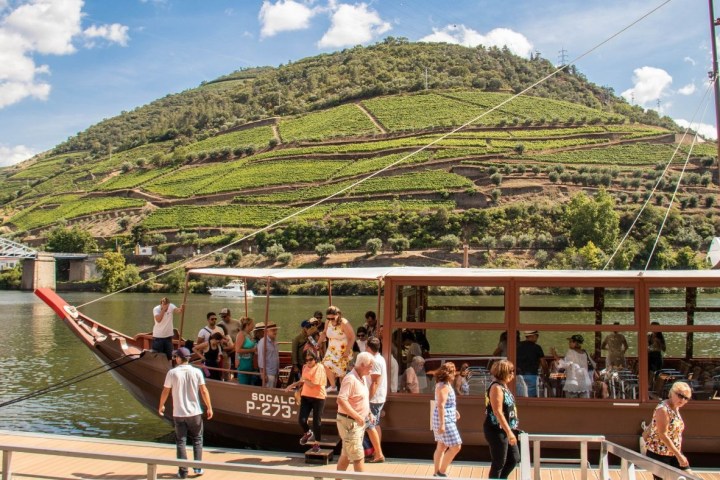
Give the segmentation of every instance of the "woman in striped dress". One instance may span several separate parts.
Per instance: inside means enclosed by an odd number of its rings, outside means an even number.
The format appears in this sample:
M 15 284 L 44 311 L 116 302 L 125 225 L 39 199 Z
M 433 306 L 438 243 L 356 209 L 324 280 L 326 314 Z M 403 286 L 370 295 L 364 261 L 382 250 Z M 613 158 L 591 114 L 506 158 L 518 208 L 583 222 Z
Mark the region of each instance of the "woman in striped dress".
M 433 456 L 435 477 L 446 477 L 449 465 L 460 450 L 462 442 L 456 422 L 460 419 L 460 415 L 456 408 L 456 398 L 453 386 L 456 368 L 452 362 L 445 362 L 436 372 L 435 402 L 436 403 L 432 418 L 432 426 L 437 446 Z

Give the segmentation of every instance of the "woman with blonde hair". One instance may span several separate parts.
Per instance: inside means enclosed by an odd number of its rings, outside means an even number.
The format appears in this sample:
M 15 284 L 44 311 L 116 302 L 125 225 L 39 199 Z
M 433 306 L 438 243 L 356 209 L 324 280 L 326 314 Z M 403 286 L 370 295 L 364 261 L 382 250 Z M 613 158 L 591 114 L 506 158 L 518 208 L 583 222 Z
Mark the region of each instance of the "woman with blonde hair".
M 675 382 L 671 388 L 667 400 L 660 402 L 654 411 L 648 434 L 644 437 L 646 441 L 646 455 L 651 458 L 680 469 L 685 470 L 689 468 L 689 462 L 682 452 L 682 435 L 684 428 L 684 422 L 680 414 L 679 409 L 688 403 L 692 395 L 691 387 L 686 382 Z M 654 479 L 658 480 L 661 478 L 653 475 Z
M 432 427 L 437 445 L 433 456 L 434 466 L 434 477 L 446 477 L 449 466 L 453 459 L 460 452 L 462 441 L 456 423 L 460 418 L 460 414 L 456 408 L 456 398 L 453 383 L 456 373 L 456 368 L 453 362 L 445 362 L 435 373 L 436 382 L 435 391 L 435 406 L 432 417 Z
M 505 360 L 500 360 L 492 365 L 491 374 L 495 379 L 487 390 L 486 399 L 486 417 L 483 428 L 486 439 L 490 448 L 491 464 L 488 478 L 506 479 L 519 462 L 520 456 L 516 434 L 518 422 L 517 413 L 514 397 L 507 387 L 515 374 L 515 368 L 512 362 Z
M 237 379 L 240 384 L 250 385 L 253 384 L 253 375 L 241 372 L 250 372 L 254 370 L 253 358 L 257 351 L 257 343 L 254 339 L 252 334 L 255 324 L 254 320 L 249 317 L 244 317 L 240 319 L 241 328 L 235 340 L 235 351 L 237 358 L 237 366 L 238 374 Z

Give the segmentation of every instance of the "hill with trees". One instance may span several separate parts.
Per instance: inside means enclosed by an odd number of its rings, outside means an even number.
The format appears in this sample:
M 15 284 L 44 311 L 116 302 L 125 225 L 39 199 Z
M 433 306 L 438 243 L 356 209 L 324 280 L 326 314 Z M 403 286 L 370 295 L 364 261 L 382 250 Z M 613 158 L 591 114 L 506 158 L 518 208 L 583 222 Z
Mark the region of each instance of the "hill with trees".
M 343 250 L 390 251 L 431 248 L 455 250 L 465 243 L 477 251 L 477 263 L 488 266 L 602 268 L 631 224 L 635 228 L 613 260 L 613 268 L 643 268 L 653 248 L 652 268 L 698 268 L 699 256 L 719 230 L 716 145 L 694 142 L 669 120 L 630 105 L 609 90 L 592 84 L 571 65 L 524 96 L 513 96 L 556 68 L 540 56 L 524 60 L 503 49 L 437 44 L 420 44 L 389 38 L 378 44 L 310 58 L 275 68 L 266 67 L 239 71 L 98 123 L 34 159 L 0 171 L 1 229 L 16 239 L 36 245 L 80 231 L 90 233 L 102 248 L 121 246 L 129 253 L 137 243 L 156 245 L 155 264 L 240 241 L 234 250 L 213 256 L 215 262 L 236 265 L 248 251 L 264 253 L 271 262 L 290 263 L 298 252 L 314 252 L 321 257 Z M 672 201 L 661 242 L 655 247 L 656 232 Z M 250 233 L 284 219 L 276 228 L 244 239 Z

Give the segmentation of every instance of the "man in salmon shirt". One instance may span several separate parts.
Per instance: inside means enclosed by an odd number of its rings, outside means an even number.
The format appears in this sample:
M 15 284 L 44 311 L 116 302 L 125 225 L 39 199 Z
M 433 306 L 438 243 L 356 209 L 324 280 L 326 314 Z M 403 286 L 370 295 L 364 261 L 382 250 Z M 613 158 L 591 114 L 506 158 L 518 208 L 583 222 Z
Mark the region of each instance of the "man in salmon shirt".
M 364 468 L 364 451 L 362 443 L 367 420 L 373 421 L 370 411 L 369 396 L 369 390 L 363 378 L 370 374 L 374 361 L 373 355 L 369 352 L 363 352 L 358 355 L 353 370 L 343 377 L 342 383 L 337 398 L 338 411 L 336 416 L 338 432 L 342 442 L 342 449 L 337 466 L 337 471 L 346 471 L 351 461 L 356 472 L 362 472 Z

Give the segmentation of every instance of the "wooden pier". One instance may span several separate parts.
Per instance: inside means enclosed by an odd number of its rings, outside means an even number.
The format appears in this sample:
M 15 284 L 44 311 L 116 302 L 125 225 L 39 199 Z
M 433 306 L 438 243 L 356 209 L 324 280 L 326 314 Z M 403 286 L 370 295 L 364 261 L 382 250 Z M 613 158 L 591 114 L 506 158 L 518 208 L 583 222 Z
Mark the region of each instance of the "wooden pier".
M 68 436 L 0 431 L 0 451 L 8 447 L 15 450 L 9 457 L 3 456 L 2 480 L 12 478 L 20 480 L 36 479 L 40 480 L 73 479 L 137 480 L 147 478 L 169 479 L 176 478 L 177 465 L 167 464 L 175 461 L 175 445 L 158 443 L 125 441 Z M 214 464 L 206 468 L 201 480 L 218 480 L 243 474 L 236 471 L 247 467 L 252 473 L 252 478 L 260 480 L 285 477 L 308 478 L 335 478 L 335 464 L 307 466 L 303 454 L 206 447 L 203 453 L 203 463 Z M 389 459 L 383 464 L 366 464 L 364 471 L 382 477 L 398 475 L 397 478 L 432 477 L 433 469 L 432 460 Z M 451 478 L 487 478 L 489 468 L 487 463 L 455 462 L 449 471 Z M 580 480 L 580 468 L 542 468 L 541 475 L 542 480 Z M 701 470 L 694 472 L 706 480 L 720 480 L 720 471 Z M 83 458 L 68 454 L 62 455 L 60 451 L 83 452 L 94 458 Z M 23 447 L 48 450 L 43 454 L 22 452 Z M 652 476 L 645 472 L 638 471 L 635 478 L 651 480 Z M 611 479 L 620 479 L 619 470 L 610 470 Z M 589 471 L 589 478 L 598 480 L 597 470 Z M 509 478 L 519 480 L 518 470 Z M 272 473 L 262 467 L 274 467 Z M 197 478 L 190 469 L 189 478 Z M 188 454 L 192 457 L 192 449 L 189 445 Z M 117 460 L 117 456 L 124 457 L 126 461 Z M 105 458 L 115 456 L 113 460 Z

